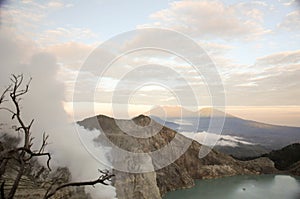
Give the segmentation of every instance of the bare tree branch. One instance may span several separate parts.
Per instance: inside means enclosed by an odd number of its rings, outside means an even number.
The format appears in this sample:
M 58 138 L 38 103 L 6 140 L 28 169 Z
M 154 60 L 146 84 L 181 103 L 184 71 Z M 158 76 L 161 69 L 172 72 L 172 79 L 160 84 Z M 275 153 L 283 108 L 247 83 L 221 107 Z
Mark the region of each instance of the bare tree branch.
M 45 153 L 41 152 L 41 149 L 44 148 L 45 145 L 43 144 L 41 148 L 37 154 L 29 149 L 23 147 L 15 148 L 17 149 L 12 149 L 4 151 L 1 152 L 0 155 L 2 158 L 3 159 L 9 159 L 13 158 L 12 154 L 14 154 L 20 151 L 23 152 L 25 152 L 30 155 L 28 156 L 30 157 L 24 158 L 25 163 L 26 162 L 33 158 L 33 157 L 46 156 L 48 157 L 47 164 L 48 169 L 51 171 L 50 165 L 51 155 L 50 153 Z M 44 143 L 46 142 L 42 142 Z
M 45 147 L 48 145 L 47 141 L 49 137 L 49 135 L 47 135 L 44 131 L 43 135 L 42 144 L 38 152 L 39 153 L 45 152 L 44 151 Z
M 20 163 L 20 167 L 16 178 L 8 195 L 8 199 L 12 199 L 14 196 L 19 184 L 20 180 L 24 173 L 25 166 L 33 157 L 48 156 L 47 165 L 48 169 L 51 171 L 50 167 L 50 163 L 51 157 L 50 153 L 44 153 L 43 151 L 47 143 L 48 136 L 44 134 L 42 144 L 40 149 L 36 152 L 32 151 L 31 146 L 32 148 L 32 142 L 34 138 L 31 135 L 31 128 L 33 124 L 34 120 L 33 118 L 30 123 L 26 125 L 21 115 L 21 110 L 20 106 L 21 96 L 25 95 L 29 91 L 29 87 L 32 79 L 31 78 L 25 86 L 25 88 L 20 88 L 22 87 L 24 78 L 22 74 L 20 75 L 14 75 L 10 78 L 12 83 L 3 93 L 0 98 L 1 102 L 4 102 L 5 97 L 6 93 L 9 93 L 10 99 L 13 104 L 14 110 L 10 108 L 4 107 L 0 107 L 0 110 L 5 110 L 12 114 L 12 120 L 16 119 L 20 126 L 15 129 L 18 132 L 22 132 L 24 136 L 24 143 L 22 147 L 17 148 L 9 150 L 3 151 L 1 153 L 0 159 L 3 160 L 16 159 Z
M 114 174 L 109 174 L 111 173 L 107 170 L 103 171 L 99 170 L 99 171 L 101 174 L 101 176 L 97 179 L 92 181 L 74 182 L 63 184 L 59 186 L 50 192 L 50 190 L 49 188 L 44 197 L 44 199 L 48 199 L 53 196 L 55 195 L 55 193 L 64 188 L 69 187 L 87 186 L 93 186 L 97 184 L 110 185 L 105 181 L 110 181 Z
M 13 120 L 16 114 L 15 113 L 15 112 L 10 109 L 6 107 L 1 107 L 0 110 L 4 110 L 7 111 L 13 115 L 12 118 Z
M 7 87 L 4 91 L 0 97 L 0 104 L 4 102 L 9 101 L 5 99 L 5 96 L 7 92 L 11 89 L 11 85 Z
M 27 161 L 26 162 L 33 158 L 34 157 L 46 156 L 48 157 L 47 164 L 48 169 L 51 171 L 50 165 L 51 155 L 50 153 L 35 153 L 28 149 L 23 147 L 16 149 L 19 151 L 24 151 L 30 155 L 31 156 L 23 160 Z

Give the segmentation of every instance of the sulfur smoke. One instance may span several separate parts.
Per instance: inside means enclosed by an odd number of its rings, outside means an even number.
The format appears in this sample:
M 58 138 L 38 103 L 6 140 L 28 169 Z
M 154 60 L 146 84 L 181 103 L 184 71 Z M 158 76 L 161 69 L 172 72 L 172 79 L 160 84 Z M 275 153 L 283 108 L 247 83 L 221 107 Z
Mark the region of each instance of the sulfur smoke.
M 0 85 L 2 91 L 9 83 L 9 78 L 11 74 L 24 74 L 25 82 L 32 76 L 32 80 L 29 92 L 22 101 L 22 115 L 25 120 L 30 121 L 33 117 L 35 121 L 32 128 L 35 139 L 33 148 L 38 148 L 43 132 L 46 132 L 50 136 L 47 150 L 52 153 L 51 167 L 66 166 L 71 170 L 73 181 L 88 180 L 94 180 L 99 176 L 98 169 L 102 169 L 109 168 L 97 161 L 86 151 L 79 138 L 78 133 L 85 136 L 87 139 L 91 140 L 90 144 L 93 145 L 92 139 L 97 136 L 101 132 L 93 131 L 88 131 L 83 128 L 78 126 L 73 122 L 68 121 L 68 117 L 63 107 L 64 95 L 64 82 L 57 76 L 60 66 L 56 60 L 55 54 L 49 54 L 38 48 L 34 42 L 13 33 L 15 32 L 2 28 L 0 31 L 0 58 L 1 62 Z M 95 198 L 102 198 L 109 199 L 115 197 L 115 189 L 111 186 L 98 185 L 94 188 L 85 188 Z M 0 112 L 1 123 L 5 123 L 8 131 L 11 124 L 10 118 L 6 112 Z M 101 150 L 97 149 L 99 157 L 105 158 L 106 149 Z

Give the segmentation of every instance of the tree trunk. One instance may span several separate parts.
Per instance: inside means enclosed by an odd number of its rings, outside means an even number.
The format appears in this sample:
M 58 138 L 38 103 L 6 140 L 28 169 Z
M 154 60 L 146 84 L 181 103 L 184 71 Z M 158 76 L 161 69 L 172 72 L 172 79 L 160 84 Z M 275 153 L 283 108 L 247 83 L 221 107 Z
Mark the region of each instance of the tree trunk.
M 13 199 L 19 184 L 22 177 L 24 173 L 25 167 L 25 166 L 22 156 L 21 158 L 21 162 L 20 169 L 15 180 L 13 185 L 9 193 L 8 198 L 9 199 Z
M 2 176 L 5 172 L 6 166 L 8 162 L 8 159 L 3 159 L 2 161 L 1 159 L 0 170 L 0 180 Z

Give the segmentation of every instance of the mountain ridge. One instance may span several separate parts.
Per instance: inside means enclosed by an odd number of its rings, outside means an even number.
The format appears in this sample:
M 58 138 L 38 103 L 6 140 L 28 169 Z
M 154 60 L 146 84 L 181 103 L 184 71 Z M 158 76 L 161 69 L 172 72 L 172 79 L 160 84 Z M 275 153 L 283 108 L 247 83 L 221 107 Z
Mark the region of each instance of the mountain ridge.
M 236 117 L 232 115 L 221 110 L 215 108 L 209 107 L 202 108 L 195 111 L 190 110 L 186 108 L 179 106 L 158 106 L 144 113 L 145 115 L 150 116 L 154 116 L 166 118 L 171 117 L 212 117 L 210 116 L 219 117 Z
M 269 150 L 279 149 L 295 142 L 300 142 L 300 127 L 296 127 L 284 126 L 268 124 L 256 121 L 243 119 L 235 116 L 227 115 L 223 118 L 218 117 L 182 117 L 178 118 L 174 117 L 170 118 L 162 118 L 152 115 L 150 117 L 162 124 L 167 126 L 170 128 L 180 132 L 206 132 L 220 134 L 220 127 L 221 129 L 221 134 L 224 135 L 237 136 L 242 138 L 251 143 L 255 143 L 261 145 L 265 147 Z M 210 126 L 212 121 L 220 125 L 216 127 L 214 129 L 214 125 Z M 222 129 L 220 126 L 223 124 Z M 209 112 L 208 110 L 203 112 Z
M 96 140 L 101 142 L 102 138 L 101 136 L 106 136 L 114 145 L 131 152 L 141 152 L 149 154 L 150 162 L 155 170 L 144 173 L 130 173 L 114 169 L 114 173 L 116 176 L 113 181 L 113 185 L 116 187 L 117 197 L 120 199 L 143 199 L 150 198 L 159 199 L 168 192 L 173 190 L 193 187 L 195 179 L 203 179 L 216 178 L 235 175 L 273 173 L 277 172 L 272 161 L 265 157 L 249 161 L 240 161 L 235 159 L 230 156 L 211 149 L 209 154 L 203 158 L 199 158 L 199 152 L 201 148 L 210 150 L 205 146 L 184 136 L 179 134 L 175 131 L 156 122 L 148 116 L 141 115 L 130 120 L 117 120 L 99 115 L 78 122 L 78 124 L 89 129 L 101 129 L 105 135 L 101 133 Z M 191 142 L 186 151 L 179 157 L 168 165 L 161 168 L 157 168 L 161 160 L 165 160 L 166 157 L 153 157 L 150 152 L 158 150 L 167 145 L 176 138 L 174 136 L 179 137 L 179 142 Z M 161 129 L 152 136 L 145 138 L 138 138 L 130 136 L 117 125 L 120 124 L 125 127 L 130 131 L 132 127 L 132 121 L 142 127 L 146 125 L 152 125 L 150 129 Z M 130 160 L 126 156 L 115 162 L 113 162 L 113 166 L 129 166 Z M 131 130 L 136 131 L 137 128 L 139 133 L 145 133 L 143 129 L 135 127 Z M 175 152 L 181 149 L 175 147 L 171 151 Z M 167 156 L 172 157 L 172 153 Z

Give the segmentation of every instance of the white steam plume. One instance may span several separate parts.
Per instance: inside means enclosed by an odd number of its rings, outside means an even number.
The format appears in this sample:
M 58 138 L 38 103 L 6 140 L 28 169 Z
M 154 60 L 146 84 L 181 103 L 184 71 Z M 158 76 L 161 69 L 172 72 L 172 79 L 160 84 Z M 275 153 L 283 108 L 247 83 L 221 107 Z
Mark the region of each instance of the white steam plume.
M 98 169 L 103 169 L 108 167 L 102 165 L 89 154 L 81 143 L 75 128 L 75 124 L 71 124 L 68 120 L 67 115 L 63 109 L 64 93 L 64 85 L 57 76 L 58 71 L 60 66 L 58 65 L 54 54 L 45 53 L 36 47 L 35 43 L 30 40 L 15 35 L 13 31 L 2 28 L 0 31 L 0 58 L 1 62 L 0 85 L 1 91 L 10 83 L 9 78 L 11 74 L 24 74 L 24 82 L 31 77 L 33 77 L 29 92 L 22 101 L 22 115 L 25 119 L 25 121 L 29 121 L 34 118 L 35 120 L 32 129 L 35 144 L 34 147 L 38 149 L 43 132 L 49 134 L 49 142 L 51 143 L 46 149 L 52 153 L 51 167 L 66 166 L 71 170 L 73 181 L 88 180 L 94 180 L 99 176 Z M 115 189 L 111 186 L 98 185 L 94 188 L 86 188 L 94 198 L 110 199 L 115 197 Z M 82 128 L 77 126 L 80 134 L 88 136 L 91 140 L 90 144 L 93 145 L 92 139 L 94 135 L 101 132 L 90 132 Z M 0 116 L 1 123 L 7 123 L 9 127 L 11 120 L 8 113 L 1 111 Z M 98 156 L 105 158 L 105 148 Z

